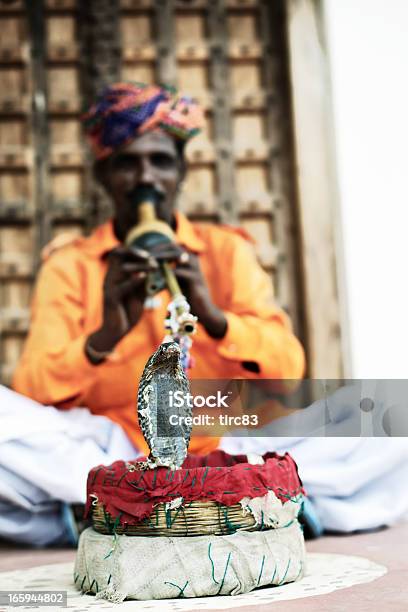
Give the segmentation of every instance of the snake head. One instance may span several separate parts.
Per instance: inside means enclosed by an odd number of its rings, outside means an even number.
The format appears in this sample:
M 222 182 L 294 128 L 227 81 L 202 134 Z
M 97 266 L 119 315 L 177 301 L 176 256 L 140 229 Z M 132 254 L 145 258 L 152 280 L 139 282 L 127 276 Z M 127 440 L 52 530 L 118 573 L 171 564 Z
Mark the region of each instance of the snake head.
M 175 342 L 168 342 L 161 344 L 153 356 L 153 362 L 154 366 L 158 367 L 162 365 L 168 364 L 172 364 L 176 365 L 180 359 L 181 351 L 179 345 Z

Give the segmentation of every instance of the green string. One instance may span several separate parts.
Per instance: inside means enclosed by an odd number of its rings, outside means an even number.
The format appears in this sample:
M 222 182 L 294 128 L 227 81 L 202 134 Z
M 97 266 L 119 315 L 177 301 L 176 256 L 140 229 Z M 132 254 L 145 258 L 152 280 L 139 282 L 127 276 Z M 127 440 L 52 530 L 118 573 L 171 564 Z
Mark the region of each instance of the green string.
M 289 559 L 288 564 L 286 570 L 282 579 L 278 584 L 279 587 L 284 581 L 288 572 L 289 567 L 291 562 L 291 559 Z
M 215 569 L 213 559 L 212 561 L 210 550 L 211 552 L 211 543 L 209 543 L 208 550 L 208 556 L 210 560 L 212 567 L 212 577 L 213 581 L 217 584 L 219 584 L 219 583 L 215 578 Z
M 219 590 L 218 591 L 216 594 L 219 595 L 222 589 L 227 571 L 227 569 L 232 555 L 231 551 L 228 555 L 228 556 L 225 568 L 224 573 Z
M 116 530 L 120 522 L 120 519 L 123 513 L 121 511 L 118 516 L 116 517 L 113 527 L 113 529 L 116 536 Z
M 157 475 L 158 471 L 156 469 L 155 471 L 152 483 L 152 487 L 155 488 L 156 481 L 157 479 Z
M 239 524 L 235 524 L 230 521 L 228 514 L 228 508 L 230 507 L 222 507 L 222 510 L 224 514 L 224 518 L 227 529 L 227 533 L 234 533 L 242 526 Z
M 100 468 L 97 468 L 93 476 L 92 482 L 91 483 L 91 487 L 95 482 L 96 478 L 99 472 L 102 468 L 103 467 L 98 467 Z
M 113 553 L 115 549 L 116 546 L 117 536 L 115 532 L 113 535 L 113 545 L 109 552 L 107 554 L 104 558 L 104 560 L 108 559 Z
M 117 485 L 119 488 L 119 484 L 120 485 L 122 481 L 125 477 L 131 470 L 128 468 L 122 475 L 118 481 Z
M 206 467 L 206 468 L 203 475 L 201 483 L 204 484 L 205 481 L 209 470 L 209 467 Z
M 144 474 L 142 473 L 138 479 L 137 481 L 128 481 L 128 484 L 134 488 L 138 490 L 146 491 L 146 488 L 148 488 L 148 486 L 145 480 Z M 138 486 L 143 482 L 145 486 L 144 487 Z
M 280 497 L 284 498 L 289 501 L 296 502 L 294 503 L 299 503 L 299 501 L 302 497 L 297 494 L 293 495 L 291 495 L 284 493 L 281 489 L 279 492 Z M 272 489 L 269 490 L 273 490 L 273 487 Z
M 182 510 L 183 506 L 181 505 L 177 508 L 173 519 L 171 519 L 171 510 L 170 513 L 170 527 L 172 527 L 175 521 L 176 520 L 179 513 Z
M 152 520 L 153 513 L 144 519 L 143 520 L 141 524 L 151 528 L 154 528 L 155 526 Z
M 110 557 L 113 553 L 116 547 L 118 539 L 117 540 L 117 535 L 116 530 L 119 524 L 120 520 L 120 519 L 123 513 L 121 512 L 116 518 L 113 527 L 113 539 L 114 539 L 112 548 L 111 549 L 108 554 L 104 557 L 104 561 L 105 560 Z
M 188 524 L 185 512 L 185 510 L 182 506 L 180 509 L 182 511 L 182 515 L 184 519 L 185 531 L 185 536 L 188 536 Z
M 183 588 L 182 588 L 176 584 L 173 584 L 175 583 L 165 581 L 164 584 L 170 585 L 175 587 L 175 588 L 179 589 L 180 592 L 177 598 L 181 598 L 184 597 L 184 591 L 186 588 L 189 582 L 189 581 L 186 582 Z
M 271 581 L 271 583 L 273 583 L 277 570 L 277 564 L 275 561 L 275 567 L 273 575 Z
M 262 562 L 259 575 L 258 577 L 257 586 L 259 585 L 261 578 L 263 570 L 265 559 L 265 554 L 262 559 Z
M 111 534 L 112 523 L 110 517 L 110 516 L 106 511 L 104 505 L 103 508 L 104 520 L 105 526 L 109 534 Z

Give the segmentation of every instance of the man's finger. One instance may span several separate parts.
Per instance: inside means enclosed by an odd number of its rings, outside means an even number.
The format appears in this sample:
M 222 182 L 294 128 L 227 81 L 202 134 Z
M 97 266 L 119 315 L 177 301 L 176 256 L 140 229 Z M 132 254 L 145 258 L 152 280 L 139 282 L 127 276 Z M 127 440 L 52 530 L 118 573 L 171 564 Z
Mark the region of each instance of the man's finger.
M 187 251 L 183 251 L 183 252 L 180 256 L 177 261 L 177 269 L 189 268 L 200 271 L 199 260 L 196 254 Z
M 156 271 L 158 268 L 158 264 L 153 258 L 149 258 L 149 260 L 145 262 L 137 263 L 126 262 L 121 265 L 122 270 L 128 273 L 148 272 L 152 271 Z
M 184 250 L 180 245 L 173 243 L 163 243 L 154 247 L 150 250 L 151 255 L 158 259 L 163 259 L 165 258 L 177 260 L 184 251 Z
M 109 252 L 107 256 L 109 258 L 117 258 L 123 260 L 137 261 L 141 259 L 146 260 L 152 255 L 147 250 L 139 248 L 132 248 L 120 246 Z
M 152 253 L 152 256 L 158 261 L 178 261 L 181 254 L 180 252 L 176 252 L 173 250 L 167 250 L 169 251 L 165 251 Z
M 180 245 L 174 242 L 170 242 L 166 241 L 158 244 L 153 247 L 152 246 L 151 252 L 154 253 L 158 253 L 171 249 L 175 252 L 181 252 L 183 249 Z
M 175 272 L 176 277 L 181 280 L 196 281 L 198 277 L 197 272 L 195 269 L 187 268 L 176 268 L 174 272 Z
M 119 298 L 120 299 L 131 294 L 133 292 L 140 289 L 144 283 L 146 276 L 146 272 L 139 272 L 134 275 L 131 279 L 127 280 L 116 287 L 116 292 Z

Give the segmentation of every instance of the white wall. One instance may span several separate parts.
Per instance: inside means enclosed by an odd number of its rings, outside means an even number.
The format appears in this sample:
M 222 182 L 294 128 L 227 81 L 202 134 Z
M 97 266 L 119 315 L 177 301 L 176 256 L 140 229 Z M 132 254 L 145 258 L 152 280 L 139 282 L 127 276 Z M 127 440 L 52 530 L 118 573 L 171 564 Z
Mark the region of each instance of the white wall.
M 408 0 L 325 0 L 326 28 L 331 67 L 333 106 L 345 256 L 345 266 L 349 306 L 352 373 L 354 377 L 408 378 Z

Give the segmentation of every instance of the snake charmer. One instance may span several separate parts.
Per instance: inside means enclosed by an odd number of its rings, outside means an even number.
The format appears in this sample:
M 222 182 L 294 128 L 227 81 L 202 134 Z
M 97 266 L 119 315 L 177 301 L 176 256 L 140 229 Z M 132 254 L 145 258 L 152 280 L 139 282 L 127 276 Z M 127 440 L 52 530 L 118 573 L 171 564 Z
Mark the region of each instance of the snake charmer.
M 29 335 L 13 381 L 14 389 L 44 404 L 51 404 L 61 409 L 82 406 L 119 424 L 138 451 L 147 450 L 136 420 L 137 387 L 145 363 L 163 339 L 163 322 L 170 296 L 165 288 L 146 301 L 146 275 L 157 270 L 161 262 L 172 262 L 174 273 L 199 323 L 191 353 L 193 365 L 189 372 L 190 379 L 250 378 L 299 379 L 304 373 L 304 352 L 292 329 L 287 315 L 275 304 L 271 280 L 258 263 L 248 236 L 240 229 L 224 225 L 192 223 L 177 208 L 178 195 L 187 170 L 184 149 L 187 141 L 198 132 L 203 123 L 203 112 L 194 101 L 166 88 L 140 84 L 118 83 L 106 88 L 84 117 L 85 132 L 95 156 L 94 173 L 112 201 L 113 217 L 86 237 L 78 237 L 63 245 L 59 238 L 46 248 L 32 303 L 32 317 Z M 156 216 L 175 231 L 176 242 L 157 245 L 150 249 L 131 249 L 123 244 L 127 231 L 138 222 L 138 207 L 129 195 L 147 186 L 160 195 L 156 203 Z M 217 437 L 193 436 L 188 451 L 203 454 L 217 447 Z

